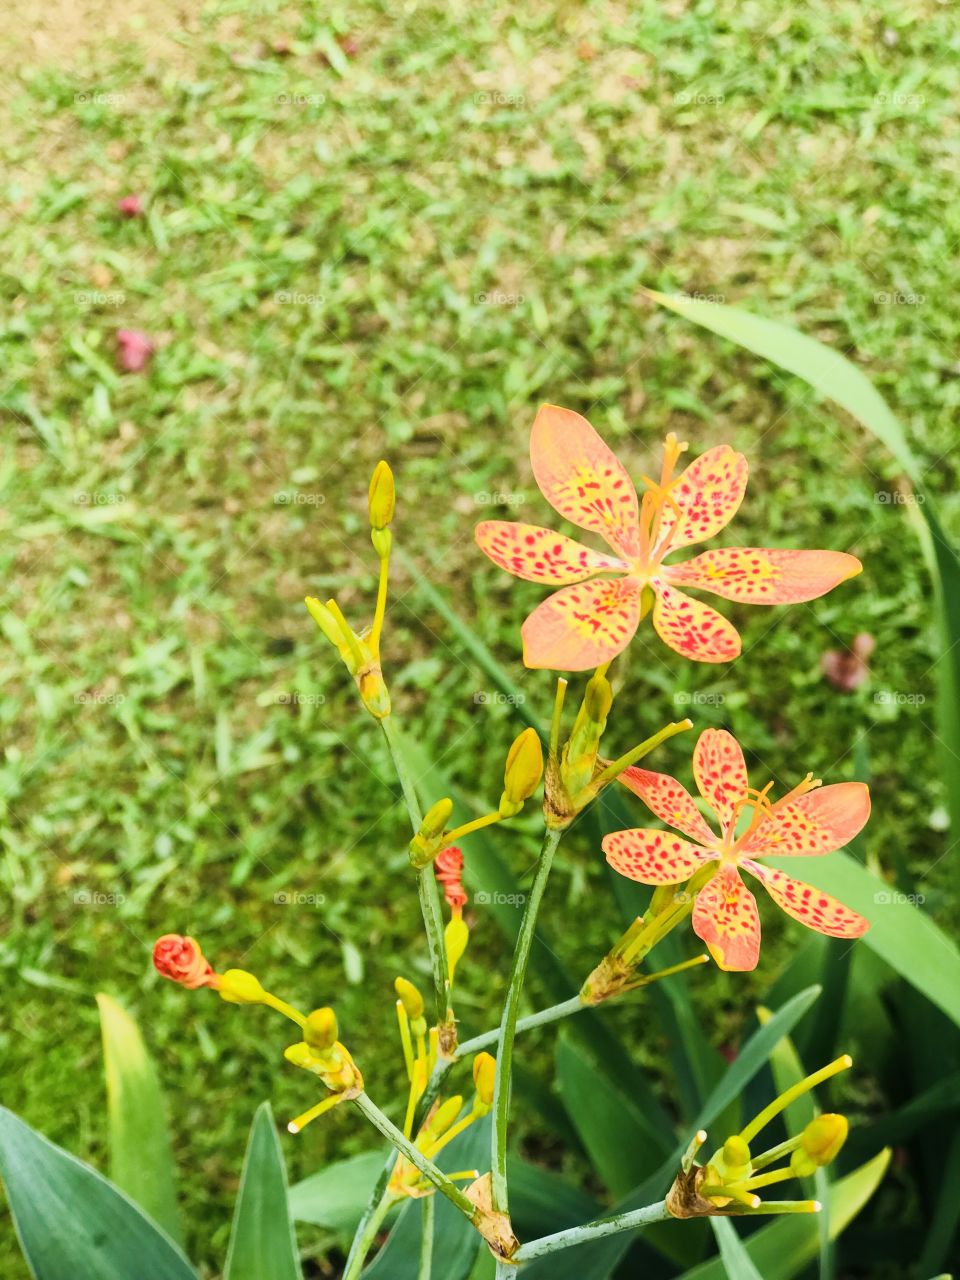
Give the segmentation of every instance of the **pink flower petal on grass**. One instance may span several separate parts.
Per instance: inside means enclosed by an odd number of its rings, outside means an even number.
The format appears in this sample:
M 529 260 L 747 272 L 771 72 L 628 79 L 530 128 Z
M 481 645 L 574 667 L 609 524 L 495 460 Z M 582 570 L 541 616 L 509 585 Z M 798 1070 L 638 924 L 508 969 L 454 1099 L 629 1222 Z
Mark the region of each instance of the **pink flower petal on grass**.
M 719 663 L 731 661 L 740 655 L 742 642 L 736 628 L 713 608 L 690 597 L 660 580 L 654 587 L 657 597 L 653 612 L 653 625 L 659 636 L 669 647 L 685 657 L 702 662 Z
M 691 922 L 695 933 L 706 943 L 711 954 L 720 968 L 733 971 L 749 971 L 756 967 L 759 955 L 761 933 L 759 913 L 755 899 L 733 866 L 726 866 L 698 893 Z
M 606 835 L 602 841 L 602 847 L 610 865 L 621 874 L 640 883 L 655 885 L 678 884 L 686 880 L 701 867 L 706 856 L 700 848 L 668 832 L 656 829 L 628 829 Z
M 746 860 L 741 864 L 762 882 L 770 895 L 783 911 L 802 924 L 825 935 L 842 938 L 858 938 L 868 930 L 870 925 L 866 919 L 830 895 L 779 870 Z
M 134 218 L 142 216 L 144 212 L 143 204 L 140 196 L 135 194 L 131 194 L 123 197 L 117 202 L 117 209 L 119 213 L 128 218 Z
M 627 647 L 639 624 L 641 589 L 628 579 L 618 578 L 568 586 L 550 596 L 529 615 L 521 629 L 524 648 L 524 662 L 529 667 L 573 671 L 588 670 L 611 660 Z
M 841 583 L 862 571 L 862 565 L 856 557 L 836 551 L 750 548 L 710 549 L 686 562 L 663 567 L 662 573 L 672 583 L 710 591 L 726 599 L 756 604 L 783 604 L 807 601 L 820 597 Z
M 133 373 L 144 371 L 147 366 L 154 351 L 154 345 L 148 336 L 141 331 L 119 330 L 116 334 L 118 363 L 122 370 Z
M 594 551 L 571 538 L 542 527 L 528 524 L 500 521 L 485 521 L 476 526 L 475 537 L 478 546 L 497 565 L 515 576 L 531 581 L 549 582 L 557 585 L 579 582 L 599 572 L 629 570 L 629 564 L 610 555 Z
M 619 775 L 619 781 L 640 798 L 654 814 L 664 822 L 680 831 L 697 843 L 709 847 L 717 843 L 717 839 L 699 811 L 694 799 L 682 784 L 672 776 L 632 766 Z
M 664 509 L 658 532 L 657 546 L 660 550 L 668 543 L 671 550 L 708 539 L 725 527 L 736 513 L 743 499 L 748 477 L 748 464 L 745 457 L 727 445 L 720 445 L 707 451 L 688 466 L 675 481 L 670 492 L 680 511 L 679 517 L 669 504 Z
M 859 833 L 869 818 L 871 806 L 869 788 L 864 783 L 849 782 L 829 785 L 803 794 L 795 799 L 775 805 L 771 816 L 763 820 L 743 847 L 743 853 L 751 857 L 774 856 L 815 856 L 829 853 L 846 845 Z
M 635 487 L 624 467 L 586 419 L 573 411 L 545 404 L 539 410 L 531 432 L 530 455 L 535 479 L 545 498 L 563 517 L 579 527 L 599 534 L 620 555 L 633 559 L 639 551 L 639 509 Z
M 734 736 L 726 730 L 708 729 L 700 734 L 694 751 L 693 766 L 695 781 L 702 796 L 716 814 L 725 832 L 736 821 L 738 802 L 747 795 L 748 774 L 742 749 Z

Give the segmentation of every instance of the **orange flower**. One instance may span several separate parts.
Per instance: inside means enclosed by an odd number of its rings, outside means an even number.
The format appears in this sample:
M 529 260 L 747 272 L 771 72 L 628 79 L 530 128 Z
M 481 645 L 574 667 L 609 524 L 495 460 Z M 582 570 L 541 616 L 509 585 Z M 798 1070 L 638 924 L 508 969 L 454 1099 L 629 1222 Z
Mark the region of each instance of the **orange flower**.
M 674 468 L 686 446 L 668 435 L 660 482 L 643 477 L 646 489 L 641 503 L 628 473 L 585 418 L 572 411 L 545 404 L 538 412 L 531 434 L 530 453 L 535 479 L 546 500 L 567 520 L 602 537 L 613 553 L 599 552 L 552 530 L 519 522 L 485 521 L 476 526 L 476 543 L 497 565 L 519 578 L 562 585 L 527 618 L 522 629 L 525 665 L 575 671 L 589 669 L 610 661 L 627 647 L 652 600 L 654 629 L 668 646 L 690 659 L 716 663 L 730 661 L 742 651 L 739 633 L 722 615 L 679 590 L 679 586 L 709 590 L 726 599 L 754 604 L 781 604 L 813 600 L 862 570 L 861 562 L 847 553 L 754 548 L 713 549 L 680 564 L 664 565 L 667 554 L 714 536 L 733 518 L 745 493 L 748 468 L 746 459 L 725 444 L 708 450 L 674 478 Z
M 216 988 L 220 979 L 203 955 L 198 943 L 190 937 L 168 933 L 157 940 L 153 952 L 153 962 L 156 969 L 165 977 L 179 983 L 190 990 L 205 986 Z
M 619 778 L 663 821 L 683 832 L 689 841 L 659 829 L 628 829 L 605 836 L 602 845 L 611 867 L 630 879 L 652 885 L 682 884 L 707 862 L 719 862 L 719 871 L 696 895 L 692 925 L 722 969 L 750 970 L 756 967 L 760 943 L 760 921 L 755 899 L 738 874 L 741 867 L 761 881 L 774 901 L 789 915 L 811 929 L 833 937 L 858 938 L 870 927 L 868 921 L 826 893 L 755 860 L 769 856 L 818 856 L 837 850 L 858 834 L 870 815 L 868 786 L 856 781 L 825 786 L 810 775 L 775 804 L 768 799 L 771 782 L 759 792 L 749 787 L 744 755 L 736 739 L 727 731 L 708 729 L 701 734 L 694 751 L 693 770 L 700 793 L 719 820 L 722 835 L 717 836 L 701 815 L 691 794 L 673 777 L 636 768 L 627 769 Z M 753 807 L 750 824 L 739 836 L 735 832 L 743 808 Z
M 462 884 L 462 876 L 464 861 L 462 852 L 458 846 L 448 846 L 439 853 L 434 861 L 435 876 L 444 889 L 445 900 L 452 910 L 460 911 L 468 900 Z

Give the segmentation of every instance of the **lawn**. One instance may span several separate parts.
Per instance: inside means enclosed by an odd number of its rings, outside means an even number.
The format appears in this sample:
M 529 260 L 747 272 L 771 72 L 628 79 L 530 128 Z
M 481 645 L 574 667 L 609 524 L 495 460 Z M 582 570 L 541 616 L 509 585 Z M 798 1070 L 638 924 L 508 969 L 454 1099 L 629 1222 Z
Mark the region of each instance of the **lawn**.
M 4 1102 L 77 1155 L 105 1162 L 104 1093 L 94 992 L 105 989 L 136 1013 L 162 1070 L 196 1256 L 213 1270 L 224 1251 L 250 1114 L 267 1097 L 283 1120 L 302 1108 L 302 1083 L 282 1062 L 283 1033 L 265 1014 L 161 985 L 148 962 L 153 938 L 172 929 L 197 936 L 216 964 L 250 967 L 274 990 L 307 1006 L 335 1002 L 352 1050 L 385 1099 L 401 1079 L 392 1025 L 393 976 L 428 974 L 405 852 L 406 818 L 383 744 L 301 602 L 304 594 L 335 595 L 353 620 L 370 617 L 376 583 L 366 521 L 366 481 L 380 456 L 397 472 L 396 542 L 403 556 L 388 614 L 383 655 L 403 722 L 478 814 L 498 798 L 505 747 L 523 723 L 421 586 L 425 577 L 506 665 L 541 720 L 549 718 L 551 675 L 521 668 L 518 626 L 542 592 L 498 574 L 473 545 L 473 525 L 488 516 L 547 522 L 525 453 L 530 423 L 542 399 L 585 412 L 639 478 L 671 429 L 700 451 L 727 440 L 750 457 L 751 485 L 728 542 L 845 549 L 862 558 L 864 575 L 812 605 L 769 611 L 730 606 L 745 652 L 730 669 L 684 665 L 645 632 L 612 674 L 619 694 L 610 740 L 620 751 L 678 714 L 733 729 L 787 787 L 810 769 L 829 780 L 870 779 L 875 805 L 862 856 L 894 886 L 909 878 L 936 921 L 955 923 L 958 903 L 934 741 L 935 644 L 930 589 L 897 466 L 875 440 L 804 386 L 644 301 L 642 285 L 735 303 L 791 323 L 853 357 L 904 420 L 956 536 L 960 313 L 955 306 L 960 38 L 949 6 L 932 0 L 561 5 L 185 3 L 170 10 L 89 0 L 81 11 L 13 0 L 8 52 L 2 350 L 2 761 L 0 765 Z M 575 836 L 562 850 L 543 919 L 573 973 L 587 973 L 620 927 L 598 850 Z M 714 1045 L 736 1045 L 764 988 L 808 936 L 769 909 L 764 980 L 698 974 L 690 987 Z M 490 1024 L 507 980 L 502 941 L 484 906 L 475 904 L 460 1014 L 474 1031 Z M 347 1107 L 284 1145 L 294 1178 L 372 1141 Z M 869 680 L 845 693 L 823 678 L 822 653 L 848 646 L 859 631 L 875 637 Z M 610 1015 L 671 1099 L 667 1061 L 639 1006 Z M 527 815 L 492 837 L 522 878 L 533 862 L 537 824 Z M 145 331 L 157 349 L 141 374 L 117 368 L 117 331 Z M 846 1102 L 866 1115 L 884 1107 L 884 1086 L 867 1061 Z M 524 1150 L 557 1165 L 560 1148 L 535 1114 L 520 1124 Z M 882 1191 L 884 1213 L 909 1222 L 911 1197 L 898 1170 Z M 690 748 L 684 738 L 664 747 L 655 766 L 685 775 Z M 14 1280 L 27 1275 L 4 1217 L 0 1266 Z M 532 1041 L 527 1065 L 549 1071 L 551 1038 Z M 121 217 L 118 199 L 140 194 L 144 216 Z

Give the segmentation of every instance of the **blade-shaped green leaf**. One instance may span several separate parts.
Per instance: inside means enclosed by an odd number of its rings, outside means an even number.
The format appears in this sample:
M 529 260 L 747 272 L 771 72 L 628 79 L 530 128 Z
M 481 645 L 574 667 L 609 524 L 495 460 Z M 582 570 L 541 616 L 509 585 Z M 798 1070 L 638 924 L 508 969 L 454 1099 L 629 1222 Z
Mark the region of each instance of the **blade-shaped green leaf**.
M 96 1171 L 44 1138 L 7 1109 L 0 1107 L 0 1170 L 23 1252 L 37 1280 L 77 1280 L 81 1277 L 94 1277 L 98 1280 L 129 1280 L 133 1276 L 149 1276 L 151 1280 L 197 1280 L 194 1270 L 175 1244 L 134 1203 Z
M 818 1249 L 818 1226 L 815 1215 L 791 1215 L 775 1218 L 742 1243 L 751 1260 L 765 1280 L 792 1280 L 816 1257 Z M 835 1183 L 828 1221 L 829 1240 L 835 1240 L 871 1197 L 885 1174 L 892 1153 L 886 1150 Z M 722 1258 L 716 1258 L 685 1273 L 681 1280 L 728 1280 Z
M 290 1214 L 295 1220 L 306 1222 L 335 1231 L 352 1231 L 358 1223 L 373 1188 L 383 1169 L 384 1157 L 380 1150 L 336 1161 L 290 1187 L 288 1197 Z
M 732 1222 L 725 1218 L 711 1218 L 710 1223 L 718 1245 L 720 1258 L 722 1262 L 727 1280 L 763 1280 L 743 1242 L 740 1238 Z
M 287 1186 L 284 1162 L 269 1103 L 264 1102 L 257 1110 L 250 1132 L 233 1222 L 225 1269 L 225 1280 L 301 1280 L 301 1270 L 287 1202 Z
M 847 854 L 839 853 L 820 858 L 784 858 L 771 860 L 771 864 L 837 897 L 869 920 L 872 926 L 860 942 L 875 951 L 885 962 L 960 1025 L 960 950 L 932 919 Z
M 175 1240 L 182 1240 L 176 1202 L 173 1157 L 158 1077 L 134 1019 L 108 995 L 98 994 L 96 998 L 99 1010 L 107 1088 L 111 1180 Z

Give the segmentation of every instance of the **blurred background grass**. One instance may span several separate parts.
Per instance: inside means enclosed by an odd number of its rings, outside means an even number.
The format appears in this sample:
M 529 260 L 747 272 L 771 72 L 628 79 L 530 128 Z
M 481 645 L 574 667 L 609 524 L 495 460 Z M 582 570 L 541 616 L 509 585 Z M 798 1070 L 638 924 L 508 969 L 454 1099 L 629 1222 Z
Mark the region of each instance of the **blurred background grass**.
M 354 621 L 370 617 L 375 581 L 365 522 L 365 482 L 381 454 L 398 472 L 397 540 L 417 568 L 396 573 L 384 651 L 399 713 L 481 810 L 498 795 L 502 757 L 520 722 L 417 587 L 419 573 L 441 588 L 548 715 L 551 677 L 520 669 L 518 624 L 543 593 L 498 574 L 473 547 L 472 526 L 487 515 L 546 520 L 525 456 L 534 407 L 545 398 L 585 412 L 639 477 L 670 428 L 701 450 L 724 439 L 749 454 L 753 482 L 728 541 L 852 550 L 866 572 L 825 600 L 784 611 L 724 607 L 744 631 L 744 656 L 729 670 L 684 665 L 644 634 L 614 670 L 622 692 L 609 746 L 622 750 L 685 706 L 698 724 L 729 725 L 779 779 L 870 777 L 876 801 L 865 856 L 891 878 L 908 869 L 937 920 L 956 919 L 932 737 L 934 640 L 928 587 L 893 464 L 878 445 L 798 384 L 642 302 L 640 284 L 725 300 L 788 320 L 855 357 L 906 421 L 956 534 L 957 317 L 950 272 L 960 234 L 957 29 L 948 5 L 927 2 L 542 4 L 296 6 L 270 2 L 46 5 L 14 0 L 9 20 L 5 263 L 2 268 L 2 824 L 3 1100 L 58 1143 L 103 1163 L 105 1126 L 94 991 L 107 989 L 139 1016 L 166 1082 L 196 1256 L 213 1266 L 223 1252 L 249 1118 L 264 1096 L 282 1117 L 301 1109 L 302 1083 L 279 1063 L 284 1031 L 262 1015 L 160 985 L 148 966 L 152 938 L 171 929 L 196 935 L 217 965 L 242 964 L 300 1005 L 334 1002 L 377 1098 L 397 1082 L 390 986 L 395 973 L 424 974 L 416 900 L 405 871 L 405 822 L 388 758 L 300 601 L 334 593 Z M 573 972 L 586 972 L 620 925 L 595 848 L 573 838 L 560 858 L 544 920 Z M 809 935 L 762 905 L 766 941 L 761 978 L 696 977 L 691 986 L 714 1045 L 736 1044 L 759 993 Z M 501 939 L 478 906 L 460 1013 L 473 1030 L 489 1024 L 507 974 Z M 295 1176 L 371 1141 L 345 1111 L 285 1145 Z M 821 655 L 866 630 L 876 638 L 870 681 L 851 694 L 822 678 Z M 645 1032 L 642 1007 L 616 1014 L 668 1101 L 662 1044 Z M 117 372 L 116 331 L 143 329 L 158 347 L 146 374 Z M 497 836 L 519 874 L 530 868 L 534 821 Z M 561 1160 L 551 1135 L 531 1119 L 519 1123 L 527 1151 Z M 678 739 L 655 764 L 688 777 L 689 742 Z M 0 1251 L 5 1276 L 25 1275 L 6 1219 Z M 115 202 L 138 192 L 147 215 L 125 221 Z M 867 1112 L 884 1102 L 867 1078 L 857 1103 Z

